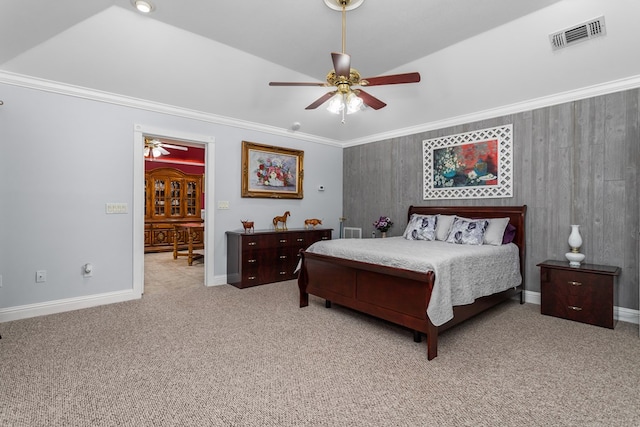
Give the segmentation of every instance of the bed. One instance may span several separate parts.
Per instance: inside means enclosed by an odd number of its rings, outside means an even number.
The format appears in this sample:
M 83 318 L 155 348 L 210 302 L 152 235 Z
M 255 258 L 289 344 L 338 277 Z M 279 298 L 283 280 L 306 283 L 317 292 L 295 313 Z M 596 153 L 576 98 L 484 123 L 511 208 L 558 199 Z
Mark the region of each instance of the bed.
M 329 255 L 323 243 L 316 243 L 300 253 L 301 257 L 298 279 L 301 308 L 309 305 L 309 294 L 325 299 L 327 309 L 334 303 L 403 326 L 413 331 L 414 340 L 419 343 L 426 334 L 428 361 L 437 356 L 438 334 L 506 300 L 519 297 L 520 303 L 524 303 L 525 243 L 525 224 L 526 206 L 460 207 L 443 207 L 409 206 L 408 221 L 414 215 L 431 216 L 442 215 L 438 218 L 450 218 L 456 216 L 469 219 L 486 219 L 497 222 L 499 218 L 508 218 L 511 243 L 496 244 L 495 249 L 501 255 L 494 255 L 494 259 L 503 259 L 508 252 L 512 258 L 507 269 L 514 270 L 494 281 L 493 274 L 485 275 L 498 291 L 478 297 L 467 303 L 459 304 L 454 301 L 451 306 L 442 308 L 447 314 L 440 313 L 439 308 L 434 311 L 435 303 L 441 304 L 442 294 L 447 294 L 444 279 L 454 287 L 464 288 L 456 276 L 459 267 L 446 269 L 436 265 L 418 266 L 412 261 L 399 261 L 393 256 L 387 256 L 391 261 L 372 262 L 367 258 L 349 255 L 348 257 Z M 339 246 L 338 240 L 360 240 L 360 244 L 352 242 L 348 246 L 364 244 L 381 252 L 380 248 L 392 247 L 399 248 L 405 242 L 413 244 L 412 248 L 425 247 L 432 243 L 437 247 L 431 254 L 439 253 L 444 244 L 461 248 L 468 245 L 439 242 L 420 242 L 410 241 L 402 237 L 381 239 L 339 239 L 330 245 Z M 458 259 L 455 265 L 460 266 L 466 264 Z M 485 248 L 488 254 L 494 249 Z

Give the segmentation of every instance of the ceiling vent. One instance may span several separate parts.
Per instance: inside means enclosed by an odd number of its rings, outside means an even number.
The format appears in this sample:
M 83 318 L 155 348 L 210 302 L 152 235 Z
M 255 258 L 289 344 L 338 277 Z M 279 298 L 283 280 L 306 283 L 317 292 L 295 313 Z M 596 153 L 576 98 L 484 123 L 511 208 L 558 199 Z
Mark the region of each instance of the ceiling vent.
M 606 35 L 604 16 L 599 17 L 581 24 L 555 33 L 549 35 L 549 37 L 553 50 L 561 49 L 573 44 L 591 39 L 597 37 Z

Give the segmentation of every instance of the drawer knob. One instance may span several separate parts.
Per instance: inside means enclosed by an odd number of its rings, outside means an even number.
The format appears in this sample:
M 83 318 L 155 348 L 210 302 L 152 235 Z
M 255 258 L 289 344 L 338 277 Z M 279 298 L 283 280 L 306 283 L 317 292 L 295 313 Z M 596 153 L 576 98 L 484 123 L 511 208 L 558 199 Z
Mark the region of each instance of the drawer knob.
M 582 307 L 572 306 L 568 306 L 569 309 L 576 311 L 582 311 Z
M 248 244 L 249 246 L 253 246 L 257 244 L 256 242 L 249 242 Z
M 246 261 L 249 263 L 254 263 L 258 261 L 255 259 L 250 259 Z
M 569 284 L 573 286 L 582 286 L 582 283 L 580 282 L 572 281 L 568 281 L 568 285 Z
M 285 259 L 288 257 L 286 255 L 282 255 L 278 257 L 281 259 Z
M 278 273 L 281 275 L 285 275 L 288 273 L 286 271 L 282 271 Z
M 297 240 L 298 242 L 302 242 L 305 240 L 302 238 L 298 238 Z
M 280 243 L 285 243 L 288 241 L 286 239 L 282 239 L 281 238 Z
M 256 278 L 256 276 L 250 276 L 249 275 L 248 280 L 255 280 Z
M 323 235 L 322 240 L 328 240 L 328 237 L 324 237 Z

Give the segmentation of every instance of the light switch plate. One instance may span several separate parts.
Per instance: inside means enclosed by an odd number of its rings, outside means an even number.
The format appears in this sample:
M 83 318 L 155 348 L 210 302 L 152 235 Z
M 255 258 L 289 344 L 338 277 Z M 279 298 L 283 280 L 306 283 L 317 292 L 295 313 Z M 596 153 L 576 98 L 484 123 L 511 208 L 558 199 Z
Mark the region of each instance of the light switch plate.
M 128 204 L 126 203 L 106 203 L 106 207 L 105 207 L 107 215 L 108 214 L 124 214 L 128 213 Z

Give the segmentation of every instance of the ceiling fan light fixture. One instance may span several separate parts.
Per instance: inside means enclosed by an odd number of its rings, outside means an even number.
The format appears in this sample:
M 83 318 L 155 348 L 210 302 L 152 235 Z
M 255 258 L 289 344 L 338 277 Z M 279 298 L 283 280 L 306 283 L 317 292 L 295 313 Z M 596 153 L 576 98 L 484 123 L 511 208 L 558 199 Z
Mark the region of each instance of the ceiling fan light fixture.
M 377 110 L 384 108 L 387 104 L 361 89 L 354 88 L 359 85 L 365 87 L 397 84 L 416 83 L 420 82 L 420 74 L 416 72 L 363 78 L 357 70 L 351 67 L 351 56 L 346 53 L 346 11 L 355 9 L 363 4 L 364 0 L 323 0 L 330 9 L 342 11 L 342 52 L 331 52 L 333 69 L 327 73 L 326 83 L 314 82 L 269 82 L 269 86 L 314 86 L 335 87 L 331 91 L 327 92 L 304 109 L 312 110 L 328 102 L 327 110 L 334 114 L 342 114 L 342 123 L 345 124 L 345 115 L 355 113 L 370 108 Z
M 344 110 L 345 106 L 344 96 L 342 93 L 338 92 L 330 99 L 326 110 L 333 114 L 340 114 Z
M 144 13 L 149 13 L 154 10 L 154 5 L 150 1 L 144 0 L 132 0 L 132 3 L 139 12 Z
M 354 92 L 350 92 L 346 97 L 346 102 L 347 114 L 355 113 L 363 109 L 364 104 L 362 99 L 355 94 Z
M 155 157 L 160 157 L 162 154 L 161 150 L 157 147 L 153 147 L 151 150 L 152 155 L 155 159 Z

